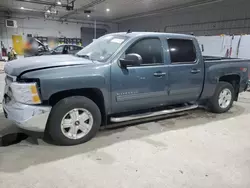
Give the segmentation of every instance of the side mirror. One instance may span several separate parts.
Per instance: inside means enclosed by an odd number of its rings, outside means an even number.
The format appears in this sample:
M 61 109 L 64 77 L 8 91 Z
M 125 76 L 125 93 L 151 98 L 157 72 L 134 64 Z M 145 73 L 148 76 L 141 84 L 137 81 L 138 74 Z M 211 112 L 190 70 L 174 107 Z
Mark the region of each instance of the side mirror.
M 138 54 L 132 53 L 131 54 L 127 54 L 125 57 L 125 58 L 120 59 L 120 63 L 121 67 L 133 66 L 137 66 L 141 65 L 142 61 L 142 57 Z

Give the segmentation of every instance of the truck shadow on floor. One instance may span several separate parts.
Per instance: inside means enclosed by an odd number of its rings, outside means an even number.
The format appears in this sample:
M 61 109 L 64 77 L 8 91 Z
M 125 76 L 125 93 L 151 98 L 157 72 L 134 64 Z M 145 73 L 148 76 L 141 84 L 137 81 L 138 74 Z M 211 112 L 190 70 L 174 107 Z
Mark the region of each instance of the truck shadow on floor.
M 51 145 L 41 140 L 34 135 L 30 135 L 31 137 L 40 140 L 32 143 L 23 141 L 19 144 L 7 147 L 0 147 L 0 172 L 18 172 L 35 165 L 44 164 L 55 161 L 68 158 L 77 155 L 83 155 L 82 159 L 87 158 L 92 159 L 101 164 L 112 164 L 116 159 L 109 154 L 97 150 L 122 142 L 129 140 L 136 140 L 140 139 L 155 146 L 164 147 L 164 143 L 160 143 L 156 141 L 146 138 L 151 135 L 155 135 L 169 131 L 183 129 L 194 126 L 201 126 L 207 123 L 209 123 L 237 117 L 243 114 L 248 114 L 247 108 L 242 107 L 236 104 L 228 113 L 222 114 L 214 114 L 201 109 L 199 109 L 183 113 L 180 116 L 176 115 L 152 122 L 146 122 L 130 126 L 112 129 L 108 129 L 100 131 L 97 136 L 87 143 L 75 146 L 67 146 L 69 147 Z

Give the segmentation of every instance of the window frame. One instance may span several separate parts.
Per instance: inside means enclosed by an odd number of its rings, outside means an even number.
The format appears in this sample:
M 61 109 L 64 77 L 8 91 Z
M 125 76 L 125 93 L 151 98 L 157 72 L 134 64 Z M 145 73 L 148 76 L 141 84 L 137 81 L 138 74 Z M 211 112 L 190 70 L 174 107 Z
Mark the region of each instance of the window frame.
M 80 51 L 82 48 L 79 46 L 73 46 L 78 49 L 74 49 Z
M 75 45 L 71 45 L 73 48 L 72 52 L 73 51 L 79 51 L 83 48 L 79 48 L 81 47 Z
M 131 67 L 135 67 L 148 66 L 156 66 L 163 65 L 165 64 L 164 53 L 164 46 L 162 41 L 160 37 L 156 37 L 152 36 L 153 37 L 147 37 L 141 38 L 136 40 L 131 44 L 129 46 L 125 51 L 123 55 L 124 55 L 128 54 L 126 52 L 133 46 L 137 43 L 143 40 L 148 39 L 156 39 L 160 41 L 161 47 L 161 51 L 162 63 L 156 63 L 146 64 L 142 64 L 138 66 L 137 65 L 133 66 L 129 66 Z
M 168 51 L 170 63 L 172 65 L 194 65 L 198 64 L 197 49 L 193 39 L 187 38 L 186 39 L 182 38 L 176 38 L 168 37 L 170 38 L 166 38 L 166 42 L 168 47 Z M 193 45 L 196 57 L 194 61 L 177 62 L 172 62 L 170 48 L 169 43 L 168 41 L 171 40 L 184 40 L 191 41 Z

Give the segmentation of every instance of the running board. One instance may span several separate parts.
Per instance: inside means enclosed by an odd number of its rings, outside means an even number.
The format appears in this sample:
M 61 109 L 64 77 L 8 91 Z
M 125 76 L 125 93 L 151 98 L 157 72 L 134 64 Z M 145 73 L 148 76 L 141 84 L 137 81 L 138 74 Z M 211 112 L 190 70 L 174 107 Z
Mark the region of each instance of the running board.
M 111 117 L 110 121 L 114 123 L 117 123 L 122 122 L 135 120 L 139 119 L 148 118 L 156 116 L 160 116 L 175 113 L 190 110 L 198 108 L 199 105 L 197 104 L 193 104 L 195 105 L 186 106 L 172 109 L 168 109 L 160 111 L 146 113 L 133 115 L 121 117 Z

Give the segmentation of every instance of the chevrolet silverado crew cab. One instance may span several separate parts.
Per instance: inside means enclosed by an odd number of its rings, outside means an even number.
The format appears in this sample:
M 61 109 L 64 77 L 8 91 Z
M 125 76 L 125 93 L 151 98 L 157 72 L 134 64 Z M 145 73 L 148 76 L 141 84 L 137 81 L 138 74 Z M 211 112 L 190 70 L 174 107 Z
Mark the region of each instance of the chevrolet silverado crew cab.
M 232 106 L 233 102 L 237 100 L 239 93 L 245 91 L 248 86 L 248 60 L 211 57 L 203 57 L 198 43 L 194 36 L 178 34 L 135 32 L 130 33 L 116 33 L 106 35 L 96 40 L 74 55 L 43 56 L 26 58 L 15 60 L 6 64 L 5 68 L 6 78 L 5 92 L 3 102 L 3 107 L 6 117 L 21 128 L 33 131 L 40 131 L 48 133 L 57 144 L 64 145 L 72 145 L 82 143 L 91 139 L 102 126 L 121 124 L 158 117 L 168 114 L 197 108 L 201 103 L 207 105 L 212 112 L 219 113 L 227 112 Z

